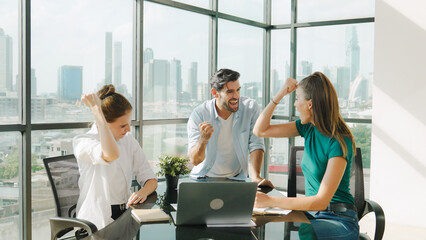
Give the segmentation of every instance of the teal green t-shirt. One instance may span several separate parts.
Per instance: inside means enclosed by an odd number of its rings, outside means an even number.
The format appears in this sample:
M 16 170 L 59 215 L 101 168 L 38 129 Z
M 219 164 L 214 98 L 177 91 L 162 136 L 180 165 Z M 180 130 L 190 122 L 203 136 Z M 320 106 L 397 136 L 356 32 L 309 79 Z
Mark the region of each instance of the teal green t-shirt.
M 300 120 L 296 120 L 296 126 L 300 135 L 305 138 L 304 150 L 304 154 L 302 159 L 301 166 L 305 179 L 305 196 L 311 196 L 316 195 L 318 191 L 327 167 L 328 159 L 335 157 L 343 157 L 343 152 L 339 143 L 336 139 L 327 137 L 320 133 L 316 127 L 310 123 L 306 124 L 302 124 Z M 347 163 L 345 171 L 337 190 L 331 201 L 332 203 L 339 202 L 354 204 L 354 199 L 350 192 L 349 186 L 350 182 L 350 173 L 353 154 L 352 146 L 352 142 L 349 137 L 344 137 L 347 146 L 348 152 L 346 157 Z

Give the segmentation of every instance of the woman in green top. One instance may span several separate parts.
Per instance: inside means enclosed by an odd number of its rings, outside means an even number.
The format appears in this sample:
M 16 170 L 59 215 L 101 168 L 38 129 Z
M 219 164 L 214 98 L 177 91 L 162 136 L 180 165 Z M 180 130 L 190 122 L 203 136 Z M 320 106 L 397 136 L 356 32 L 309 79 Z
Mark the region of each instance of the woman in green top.
M 353 136 L 340 114 L 337 95 L 333 85 L 323 73 L 316 72 L 298 82 L 294 79 L 289 78 L 258 118 L 253 130 L 254 134 L 260 137 L 295 137 L 300 135 L 305 138 L 305 148 L 301 166 L 305 179 L 305 197 L 272 197 L 262 193 L 257 193 L 255 207 L 277 207 L 285 209 L 307 211 L 315 211 L 311 224 L 318 239 L 358 239 L 359 231 L 358 221 L 353 197 L 349 191 L 350 169 L 355 146 Z M 271 125 L 270 122 L 274 109 L 282 98 L 296 90 L 296 100 L 294 105 L 300 113 L 300 119 L 290 123 Z

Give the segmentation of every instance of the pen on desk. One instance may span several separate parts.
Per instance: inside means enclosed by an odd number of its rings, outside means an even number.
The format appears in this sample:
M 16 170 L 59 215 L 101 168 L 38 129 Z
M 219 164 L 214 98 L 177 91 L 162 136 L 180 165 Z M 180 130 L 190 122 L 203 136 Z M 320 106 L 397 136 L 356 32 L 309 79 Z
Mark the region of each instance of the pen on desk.
M 258 186 L 262 186 L 261 185 L 265 180 L 266 179 L 262 179 L 258 184 Z

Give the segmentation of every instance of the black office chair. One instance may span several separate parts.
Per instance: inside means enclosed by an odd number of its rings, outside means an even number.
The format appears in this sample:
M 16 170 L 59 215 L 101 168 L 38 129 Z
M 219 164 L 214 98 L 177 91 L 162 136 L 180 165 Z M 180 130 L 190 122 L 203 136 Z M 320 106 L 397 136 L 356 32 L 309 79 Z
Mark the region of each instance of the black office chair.
M 47 158 L 43 159 L 45 167 L 52 189 L 55 201 L 57 216 L 50 218 L 51 234 L 51 240 L 60 238 L 69 232 L 74 230 L 74 227 L 86 229 L 88 236 L 97 231 L 97 227 L 92 223 L 88 221 L 76 218 L 76 206 L 80 192 L 78 186 L 78 180 L 80 176 L 78 169 L 78 165 L 74 155 L 70 155 Z
M 370 212 L 374 212 L 376 219 L 376 225 L 374 239 L 379 240 L 383 237 L 385 226 L 385 218 L 383 210 L 379 204 L 371 200 L 365 199 L 364 190 L 364 180 L 362 160 L 361 149 L 356 147 L 356 155 L 353 161 L 352 160 L 350 185 L 351 193 L 354 196 L 355 204 L 357 208 L 358 219 L 360 219 Z M 305 183 L 303 174 L 301 170 L 301 163 L 304 150 L 304 146 L 295 146 L 291 148 L 289 163 L 288 188 L 288 197 L 295 197 L 299 194 L 305 195 Z M 371 239 L 365 234 L 361 233 L 359 239 Z

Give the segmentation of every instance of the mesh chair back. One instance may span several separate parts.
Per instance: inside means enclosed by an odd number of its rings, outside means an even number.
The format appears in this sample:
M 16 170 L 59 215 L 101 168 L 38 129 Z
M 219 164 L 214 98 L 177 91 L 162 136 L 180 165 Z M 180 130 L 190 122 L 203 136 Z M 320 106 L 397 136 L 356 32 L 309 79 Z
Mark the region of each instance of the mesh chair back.
M 305 185 L 304 187 L 305 180 L 302 172 L 301 171 L 301 161 L 303 157 L 304 150 L 304 146 L 295 146 L 291 148 L 289 164 L 288 192 L 288 197 L 295 197 L 299 194 L 305 194 Z M 363 170 L 361 150 L 360 148 L 356 148 L 356 155 L 353 160 L 351 168 L 350 189 L 351 194 L 354 196 L 355 204 L 358 210 L 358 216 L 360 220 L 362 213 L 363 208 L 364 210 L 365 204 L 364 187 Z
M 78 165 L 74 155 L 74 154 L 57 157 L 45 158 L 43 160 L 46 170 L 52 189 L 56 205 L 57 211 L 57 215 L 60 217 L 74 217 L 75 219 L 76 214 L 75 210 L 76 206 L 79 196 L 80 190 L 79 192 L 78 182 L 80 174 L 79 175 Z

